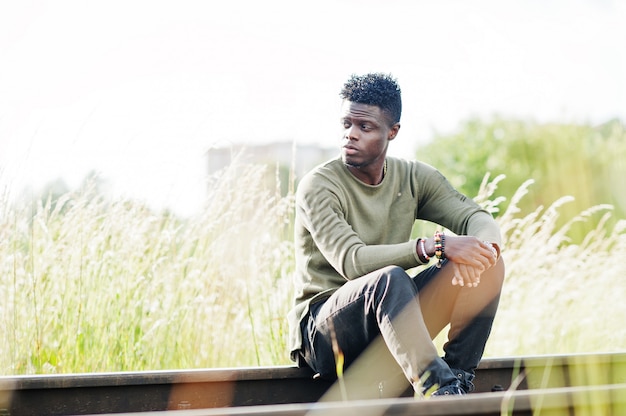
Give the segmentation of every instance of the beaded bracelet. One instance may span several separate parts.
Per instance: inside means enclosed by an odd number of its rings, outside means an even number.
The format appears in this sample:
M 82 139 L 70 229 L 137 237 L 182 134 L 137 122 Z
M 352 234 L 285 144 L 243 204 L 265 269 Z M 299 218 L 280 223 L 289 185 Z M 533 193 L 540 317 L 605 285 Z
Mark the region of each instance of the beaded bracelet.
M 438 231 L 434 233 L 435 249 L 435 255 L 438 260 L 436 266 L 437 268 L 441 268 L 443 261 L 445 258 L 445 237 L 444 233 Z
M 424 240 L 424 239 L 419 238 L 419 243 L 423 256 L 427 263 L 430 259 L 430 257 L 426 252 Z

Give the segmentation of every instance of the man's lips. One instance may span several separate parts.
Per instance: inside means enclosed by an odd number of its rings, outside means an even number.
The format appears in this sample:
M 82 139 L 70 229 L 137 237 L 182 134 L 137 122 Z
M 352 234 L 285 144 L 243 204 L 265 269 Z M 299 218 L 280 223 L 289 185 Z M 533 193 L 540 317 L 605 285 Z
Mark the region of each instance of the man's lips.
M 349 154 L 353 154 L 358 152 L 359 150 L 358 148 L 352 145 L 344 145 L 343 148 L 344 153 Z

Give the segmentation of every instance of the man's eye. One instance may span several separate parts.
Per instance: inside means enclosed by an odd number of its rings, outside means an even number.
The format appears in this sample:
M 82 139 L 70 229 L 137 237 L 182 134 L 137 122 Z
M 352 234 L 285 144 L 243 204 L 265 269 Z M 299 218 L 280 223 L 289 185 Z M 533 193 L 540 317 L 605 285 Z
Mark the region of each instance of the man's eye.
M 345 121 L 343 123 L 343 127 L 347 129 L 348 128 L 352 125 L 349 122 Z
M 371 125 L 367 124 L 362 124 L 361 127 L 361 129 L 366 131 L 371 130 Z

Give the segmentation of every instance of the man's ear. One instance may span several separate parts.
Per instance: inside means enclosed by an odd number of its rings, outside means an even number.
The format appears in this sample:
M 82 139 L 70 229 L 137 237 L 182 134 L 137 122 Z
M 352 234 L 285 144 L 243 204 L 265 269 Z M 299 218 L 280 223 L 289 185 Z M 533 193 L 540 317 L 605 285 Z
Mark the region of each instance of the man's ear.
M 390 129 L 389 133 L 388 138 L 389 141 L 394 140 L 397 135 L 399 131 L 400 127 L 400 123 L 395 123 Z

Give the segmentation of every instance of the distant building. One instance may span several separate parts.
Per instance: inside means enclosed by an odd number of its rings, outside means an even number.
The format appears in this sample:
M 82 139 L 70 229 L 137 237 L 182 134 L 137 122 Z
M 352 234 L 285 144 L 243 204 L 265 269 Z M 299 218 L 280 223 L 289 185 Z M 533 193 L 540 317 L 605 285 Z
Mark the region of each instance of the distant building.
M 226 147 L 213 148 L 207 151 L 208 174 L 210 175 L 229 166 L 236 157 L 242 163 L 266 164 L 275 167 L 289 169 L 293 166 L 296 180 L 301 179 L 303 175 L 317 165 L 325 161 L 339 156 L 339 148 L 320 147 L 314 144 L 299 144 L 291 142 L 273 142 L 273 143 L 254 145 L 244 145 L 236 144 Z

